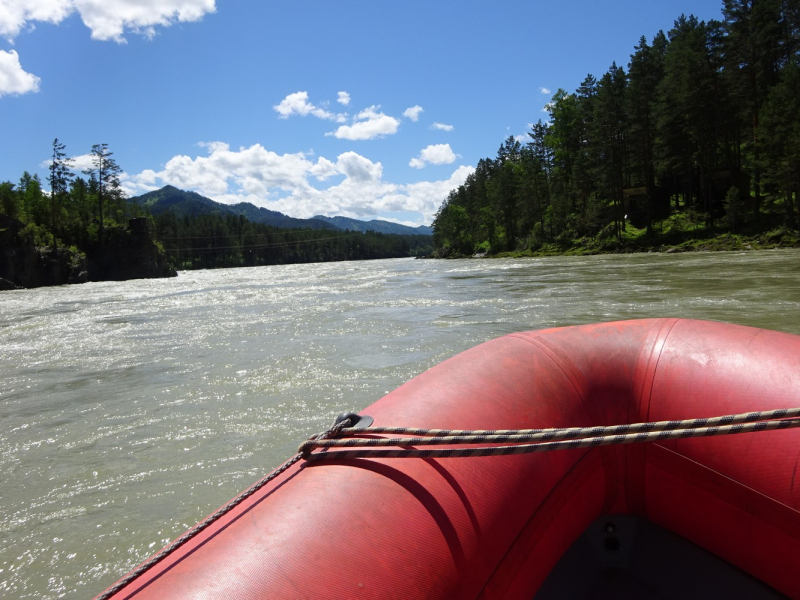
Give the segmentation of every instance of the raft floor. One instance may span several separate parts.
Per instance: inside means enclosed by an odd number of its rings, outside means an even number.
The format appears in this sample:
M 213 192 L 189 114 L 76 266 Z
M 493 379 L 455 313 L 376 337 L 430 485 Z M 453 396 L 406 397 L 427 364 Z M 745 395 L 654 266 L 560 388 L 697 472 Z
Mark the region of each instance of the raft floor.
M 787 598 L 748 574 L 707 551 L 645 519 L 629 515 L 612 515 L 602 517 L 593 522 L 568 550 L 550 574 L 533 600 L 562 600 L 566 598 L 578 600 L 640 600 L 647 599 L 670 600 L 706 600 L 710 598 L 723 598 L 735 600 L 786 600 Z

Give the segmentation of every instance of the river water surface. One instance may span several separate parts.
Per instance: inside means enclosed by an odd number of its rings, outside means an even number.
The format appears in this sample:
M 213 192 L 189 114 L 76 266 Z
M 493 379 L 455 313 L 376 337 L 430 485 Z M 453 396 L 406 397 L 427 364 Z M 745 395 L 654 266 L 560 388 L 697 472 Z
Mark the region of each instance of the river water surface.
M 800 334 L 800 250 L 740 253 L 611 256 L 459 261 L 388 260 L 185 272 L 172 279 L 96 283 L 0 293 L 0 598 L 90 597 L 294 453 L 299 441 L 329 426 L 336 413 L 363 408 L 427 368 L 482 341 L 513 331 L 632 318 L 677 316 L 725 321 Z

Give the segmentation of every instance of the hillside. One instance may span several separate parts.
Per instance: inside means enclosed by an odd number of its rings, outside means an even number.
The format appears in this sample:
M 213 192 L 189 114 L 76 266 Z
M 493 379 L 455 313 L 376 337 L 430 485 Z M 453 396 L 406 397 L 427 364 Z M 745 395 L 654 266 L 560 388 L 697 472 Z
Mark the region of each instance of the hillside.
M 174 212 L 178 217 L 189 216 L 198 216 L 204 214 L 223 214 L 241 215 L 253 222 L 284 229 L 321 229 L 338 230 L 339 228 L 332 224 L 318 219 L 298 219 L 287 216 L 281 213 L 256 206 L 250 203 L 240 203 L 233 205 L 228 205 L 214 201 L 195 192 L 189 192 L 167 185 L 161 189 L 131 198 L 130 201 L 147 207 L 154 216 L 170 211 Z
M 342 216 L 330 217 L 319 215 L 315 215 L 312 219 L 321 220 L 330 223 L 344 230 L 359 231 L 363 232 L 372 231 L 379 233 L 405 235 L 432 235 L 433 231 L 431 227 L 424 226 L 412 227 L 407 226 L 382 220 L 377 220 L 363 221 Z
M 363 232 L 372 231 L 377 233 L 405 235 L 433 235 L 433 230 L 429 226 L 410 227 L 382 220 L 363 221 L 340 216 L 332 217 L 317 215 L 309 219 L 298 219 L 245 202 L 229 205 L 217 202 L 194 192 L 189 192 L 167 185 L 161 189 L 131 198 L 130 201 L 146 207 L 154 217 L 170 210 L 180 217 L 187 216 L 192 217 L 207 214 L 226 214 L 241 215 L 253 222 L 284 229 L 311 229 L 346 230 Z

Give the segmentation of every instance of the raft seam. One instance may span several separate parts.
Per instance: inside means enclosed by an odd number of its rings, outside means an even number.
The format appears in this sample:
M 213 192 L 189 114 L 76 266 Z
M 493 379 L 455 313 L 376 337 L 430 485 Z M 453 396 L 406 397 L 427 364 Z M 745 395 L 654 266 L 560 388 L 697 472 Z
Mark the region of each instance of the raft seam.
M 631 394 L 630 405 L 628 409 L 628 420 L 641 420 L 643 412 L 646 421 L 649 417 L 652 394 L 656 375 L 666 342 L 674 327 L 682 319 L 673 317 L 671 324 L 669 319 L 659 320 L 659 325 L 655 335 L 655 339 L 647 353 L 640 389 L 636 392 Z M 625 450 L 624 455 L 625 460 L 624 479 L 621 483 L 628 509 L 634 514 L 647 517 L 646 494 L 645 489 L 647 456 L 648 448 L 644 446 L 638 447 L 631 446 Z M 645 401 L 645 394 L 647 403 L 646 411 L 642 410 L 642 406 Z M 640 349 L 640 357 L 644 354 L 645 348 Z
M 516 334 L 510 334 L 509 337 L 514 337 L 525 341 L 541 350 L 564 375 L 577 393 L 582 405 L 590 419 L 597 425 L 605 422 L 603 411 L 597 411 L 587 400 L 588 393 L 587 386 L 580 381 L 575 381 L 584 373 L 567 357 L 562 357 L 552 348 L 538 338 L 529 338 Z M 612 506 L 617 496 L 617 488 L 620 477 L 620 467 L 616 452 L 610 448 L 602 447 L 600 453 L 606 477 L 606 491 L 604 501 L 604 510 Z M 576 376 L 571 375 L 569 371 L 573 371 Z
M 663 323 L 658 333 L 657 338 L 650 350 L 650 356 L 647 362 L 643 387 L 639 395 L 640 406 L 641 405 L 645 384 L 648 388 L 647 393 L 647 409 L 644 420 L 649 421 L 652 396 L 656 374 L 667 341 L 673 329 L 677 323 L 683 319 L 679 318 L 675 318 L 665 331 Z M 657 355 L 651 373 L 648 373 L 657 346 Z
M 528 528 L 541 511 L 548 507 L 548 502 L 553 502 L 556 493 L 563 495 L 564 491 L 561 488 L 565 481 L 579 472 L 579 470 L 587 468 L 586 460 L 592 460 L 592 452 L 586 451 L 563 475 L 547 494 L 518 531 L 512 543 L 507 547 L 505 552 L 485 581 L 476 597 L 478 600 L 482 598 L 487 588 L 492 582 L 498 571 L 505 562 Z M 577 483 L 573 482 L 571 486 L 575 487 Z M 600 460 L 602 463 L 602 456 Z

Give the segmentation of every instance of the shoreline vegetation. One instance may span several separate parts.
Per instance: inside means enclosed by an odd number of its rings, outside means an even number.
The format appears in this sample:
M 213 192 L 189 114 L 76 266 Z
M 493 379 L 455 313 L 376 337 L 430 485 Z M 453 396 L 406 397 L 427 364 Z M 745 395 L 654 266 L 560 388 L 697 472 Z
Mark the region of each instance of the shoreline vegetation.
M 238 210 L 259 211 L 253 205 L 225 205 L 169 187 L 163 189 L 155 204 L 136 198 L 127 199 L 120 188 L 117 168 L 105 143 L 92 148 L 93 167 L 84 171 L 87 179 L 74 175 L 63 144 L 54 140 L 49 192 L 38 177 L 25 172 L 17 184 L 0 181 L 0 291 L 96 281 L 109 281 L 176 276 L 178 270 L 185 270 L 423 256 L 432 252 L 432 237 L 388 222 L 374 221 L 372 227 L 399 230 L 403 233 L 383 233 L 370 230 L 350 230 L 318 219 L 297 220 L 275 212 L 262 210 L 265 216 L 289 227 L 254 221 Z
M 469 257 L 540 256 L 654 251 L 735 250 L 799 246 L 800 202 L 800 13 L 792 3 L 781 0 L 722 0 L 722 20 L 703 21 L 682 14 L 667 33 L 660 31 L 649 41 L 642 35 L 625 70 L 615 63 L 599 79 L 589 74 L 574 93 L 559 89 L 545 107 L 550 119 L 532 124 L 526 136 L 507 137 L 493 158 L 481 159 L 464 184 L 450 192 L 434 219 L 434 257 Z
M 301 220 L 251 206 L 250 219 L 236 205 L 220 210 L 218 203 L 168 186 L 148 195 L 144 203 L 126 199 L 118 180 L 122 172 L 105 143 L 93 145 L 85 179 L 76 175 L 63 143 L 53 140 L 47 193 L 36 175 L 24 173 L 18 184 L 0 181 L 0 286 L 35 286 L 98 280 L 174 276 L 176 270 L 405 257 L 455 258 L 581 255 L 605 253 L 749 250 L 800 246 L 800 10 L 789 0 L 722 0 L 722 22 L 681 15 L 668 32 L 640 38 L 625 70 L 614 63 L 599 79 L 589 74 L 573 94 L 559 88 L 546 106 L 549 121 L 532 124 L 527 136 L 507 137 L 493 158 L 481 159 L 462 185 L 450 192 L 435 215 L 432 236 L 345 231 L 316 218 L 296 229 L 281 228 Z M 284 221 L 254 222 L 269 213 Z
M 638 229 L 629 222 L 621 233 L 622 241 L 617 237 L 588 237 L 572 240 L 567 244 L 545 243 L 536 249 L 528 248 L 493 253 L 486 251 L 466 254 L 437 248 L 428 258 L 453 259 L 482 258 L 486 259 L 567 256 L 582 256 L 603 254 L 655 253 L 750 251 L 790 248 L 800 248 L 800 232 L 787 228 L 779 223 L 782 218 L 771 218 L 766 213 L 761 224 L 765 226 L 771 221 L 775 226 L 771 228 L 742 228 L 741 232 L 719 231 L 709 231 L 703 226 L 696 223 L 691 217 L 681 213 L 655 225 L 656 234 L 648 235 L 646 229 Z

